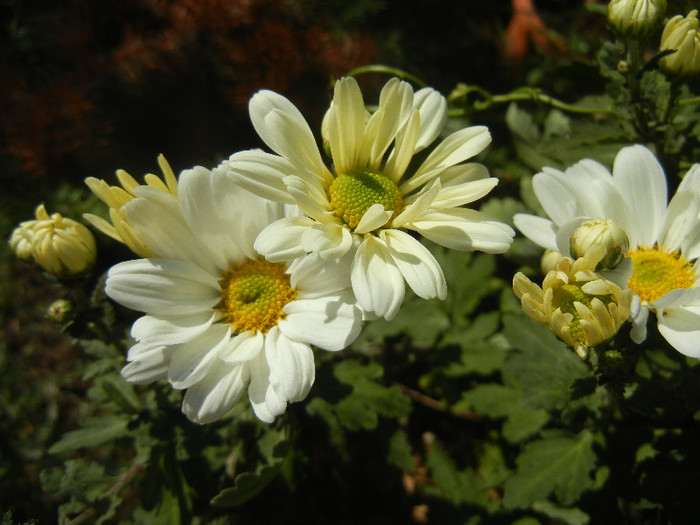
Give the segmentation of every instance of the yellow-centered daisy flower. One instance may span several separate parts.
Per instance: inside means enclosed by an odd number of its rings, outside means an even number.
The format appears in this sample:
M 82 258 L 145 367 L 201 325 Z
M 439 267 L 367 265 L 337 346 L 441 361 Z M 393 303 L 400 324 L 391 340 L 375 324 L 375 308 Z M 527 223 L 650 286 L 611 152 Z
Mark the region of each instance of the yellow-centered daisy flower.
M 124 211 L 124 205 L 136 196 L 135 189 L 141 185 L 129 174 L 123 170 L 117 170 L 116 174 L 121 186 L 110 186 L 106 181 L 92 177 L 86 178 L 85 183 L 97 197 L 108 205 L 111 224 L 103 218 L 93 214 L 84 214 L 84 218 L 100 231 L 116 240 L 125 244 L 137 255 L 144 257 L 149 257 L 154 255 L 142 241 L 136 235 L 126 219 Z M 177 196 L 177 180 L 169 164 L 162 154 L 158 158 L 158 163 L 163 173 L 163 180 L 153 174 L 147 174 L 144 178 L 146 185 L 159 189 L 167 193 Z
M 350 289 L 348 274 L 349 257 L 331 262 L 309 257 L 291 262 L 269 262 L 254 251 L 253 244 L 258 232 L 276 219 L 298 213 L 295 208 L 267 201 L 237 186 L 223 173 L 199 167 L 181 173 L 177 194 L 151 186 L 134 187 L 135 197 L 123 205 L 124 218 L 154 257 L 119 263 L 109 270 L 105 292 L 120 304 L 145 313 L 132 327 L 132 337 L 138 342 L 130 348 L 122 375 L 130 382 L 142 384 L 166 378 L 175 389 L 186 389 L 182 411 L 193 421 L 204 423 L 220 419 L 246 392 L 257 418 L 269 423 L 286 410 L 287 403 L 304 400 L 315 378 L 315 368 L 311 345 L 336 352 L 351 343 L 358 336 L 363 318 Z
M 280 220 L 264 230 L 256 241 L 256 248 L 270 260 L 314 252 L 329 260 L 353 252 L 351 276 L 353 290 L 362 309 L 389 320 L 395 315 L 403 299 L 406 282 L 417 295 L 425 299 L 446 297 L 446 284 L 442 270 L 433 256 L 409 231 L 413 231 L 448 248 L 502 253 L 510 247 L 514 233 L 510 227 L 477 211 L 461 207 L 488 194 L 498 182 L 483 165 L 463 162 L 484 150 L 492 138 L 484 126 L 467 127 L 450 134 L 417 166 L 411 165 L 415 155 L 437 139 L 446 121 L 447 107 L 444 97 L 428 88 L 414 92 L 410 85 L 397 79 L 390 80 L 382 89 L 376 111 L 368 114 L 359 86 L 352 77 L 336 81 L 333 100 L 323 125 L 325 143 L 332 159 L 332 166 L 325 163 L 309 126 L 295 106 L 280 94 L 262 90 L 251 99 L 249 107 L 252 122 L 260 137 L 277 155 L 256 150 L 237 153 L 230 158 L 229 173 L 234 180 L 257 194 L 279 202 L 298 205 L 305 215 Z
M 700 234 L 700 164 L 694 165 L 684 177 L 670 203 L 667 198 L 667 182 L 661 165 L 647 148 L 638 145 L 624 148 L 616 156 L 612 174 L 602 165 L 592 160 L 583 160 L 563 172 L 547 167 L 533 178 L 534 191 L 549 218 L 520 214 L 515 215 L 515 224 L 527 237 L 545 248 L 569 255 L 573 243 L 579 251 L 593 236 L 583 235 L 584 242 L 579 245 L 577 236 L 581 226 L 593 232 L 603 223 L 607 224 L 608 231 L 599 237 L 613 255 L 626 246 L 625 259 L 617 269 L 601 270 L 601 274 L 632 290 L 639 299 L 639 307 L 633 307 L 631 338 L 639 344 L 646 338 L 646 324 L 649 313 L 654 312 L 657 317 L 659 331 L 674 348 L 686 355 L 700 357 Z

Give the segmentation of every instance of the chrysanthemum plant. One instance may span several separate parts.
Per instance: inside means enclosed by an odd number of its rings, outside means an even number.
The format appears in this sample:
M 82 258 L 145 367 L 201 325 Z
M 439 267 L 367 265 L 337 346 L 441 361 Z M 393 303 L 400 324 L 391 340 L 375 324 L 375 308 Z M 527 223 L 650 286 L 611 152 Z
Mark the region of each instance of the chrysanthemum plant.
M 250 99 L 250 115 L 262 149 L 237 151 L 211 169 L 198 166 L 176 174 L 162 157 L 163 179 L 150 174 L 143 184 L 120 170 L 120 187 L 92 178 L 86 182 L 109 211 L 94 202 L 88 221 L 123 247 L 99 258 L 63 282 L 79 286 L 51 314 L 77 339 L 84 355 L 83 378 L 90 383 L 79 426 L 60 437 L 47 452 L 54 463 L 41 474 L 45 489 L 58 502 L 60 523 L 502 523 L 693 523 L 696 516 L 700 398 L 700 99 L 692 72 L 700 52 L 695 10 L 668 30 L 696 32 L 676 50 L 660 42 L 666 2 L 621 2 L 611 4 L 608 42 L 587 41 L 579 66 L 597 77 L 598 92 L 570 91 L 556 98 L 545 91 L 547 73 L 566 75 L 565 69 L 532 68 L 543 85 L 495 95 L 478 86 L 460 84 L 446 97 L 400 71 L 381 66 L 364 67 L 335 82 L 322 124 L 314 128 L 286 96 L 263 89 Z M 25 259 L 55 253 L 34 245 L 34 220 L 12 234 L 13 246 Z M 378 100 L 369 100 L 356 79 L 369 72 L 399 74 L 379 85 Z M 53 250 L 71 260 L 57 226 Z M 488 130 L 505 122 L 511 139 Z

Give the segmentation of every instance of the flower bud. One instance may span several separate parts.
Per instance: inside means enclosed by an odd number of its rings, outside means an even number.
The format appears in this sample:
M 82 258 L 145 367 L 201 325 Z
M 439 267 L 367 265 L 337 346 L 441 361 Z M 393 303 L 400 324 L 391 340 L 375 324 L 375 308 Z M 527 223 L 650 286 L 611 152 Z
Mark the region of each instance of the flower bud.
M 103 233 L 122 243 L 126 244 L 136 255 L 146 258 L 156 255 L 141 241 L 128 223 L 125 214 L 124 205 L 135 197 L 134 190 L 141 185 L 128 173 L 123 170 L 117 170 L 116 174 L 121 186 L 110 186 L 106 181 L 91 177 L 86 178 L 85 182 L 94 194 L 108 206 L 111 223 L 101 217 L 89 213 L 84 214 L 84 218 Z M 160 155 L 157 159 L 163 175 L 163 179 L 153 174 L 146 174 L 144 178 L 146 185 L 156 188 L 177 198 L 177 179 L 164 156 Z
M 546 274 L 550 271 L 555 269 L 560 260 L 564 257 L 562 254 L 556 251 L 552 250 L 545 250 L 541 258 L 540 263 L 540 267 L 543 273 Z
M 650 36 L 653 32 L 659 28 L 663 21 L 667 7 L 667 0 L 612 0 L 608 5 L 608 20 L 611 26 L 616 33 L 621 36 L 626 36 L 641 37 Z
M 58 299 L 50 305 L 46 312 L 46 318 L 58 324 L 66 323 L 73 313 L 73 305 L 68 299 Z
M 27 260 L 32 258 L 32 245 L 34 237 L 34 228 L 38 222 L 37 220 L 23 221 L 18 227 L 14 229 L 10 236 L 9 243 L 11 248 L 20 259 Z
M 624 230 L 611 220 L 598 218 L 585 221 L 579 225 L 572 235 L 570 241 L 570 254 L 576 259 L 585 256 L 593 247 L 602 246 L 604 253 L 595 270 L 610 269 L 614 268 L 623 260 L 629 249 L 629 240 Z
M 562 341 L 575 349 L 576 353 L 584 360 L 587 356 L 589 347 L 600 345 L 610 340 L 619 330 L 630 314 L 633 295 L 629 289 L 623 290 L 612 282 L 601 277 L 593 271 L 603 253 L 602 249 L 593 249 L 585 256 L 574 261 L 568 258 L 562 258 L 555 269 L 547 273 L 541 288 L 532 282 L 523 273 L 517 273 L 513 280 L 513 288 L 526 314 L 537 321 L 547 324 L 552 332 Z
M 660 51 L 674 50 L 674 52 L 662 57 L 658 63 L 668 72 L 682 76 L 698 74 L 700 70 L 700 23 L 697 17 L 698 11 L 693 10 L 684 18 L 680 15 L 674 17 L 669 20 L 664 28 L 661 38 Z
M 94 238 L 89 230 L 81 224 L 71 219 L 65 218 L 56 212 L 49 216 L 43 204 L 36 209 L 37 220 L 33 229 L 32 254 L 36 262 L 48 272 L 57 275 L 73 275 L 81 273 L 89 268 L 94 264 L 96 256 L 96 247 Z

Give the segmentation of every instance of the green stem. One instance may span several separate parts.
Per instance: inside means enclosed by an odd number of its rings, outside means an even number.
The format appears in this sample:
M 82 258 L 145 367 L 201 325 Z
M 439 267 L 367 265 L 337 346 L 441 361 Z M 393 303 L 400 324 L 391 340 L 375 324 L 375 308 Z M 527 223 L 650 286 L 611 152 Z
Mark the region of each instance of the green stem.
M 424 87 L 426 84 L 419 78 L 403 70 L 382 64 L 372 64 L 368 65 L 362 66 L 353 69 L 347 73 L 347 76 L 356 76 L 361 74 L 376 73 L 392 75 L 398 77 L 398 78 L 407 80 L 419 86 Z

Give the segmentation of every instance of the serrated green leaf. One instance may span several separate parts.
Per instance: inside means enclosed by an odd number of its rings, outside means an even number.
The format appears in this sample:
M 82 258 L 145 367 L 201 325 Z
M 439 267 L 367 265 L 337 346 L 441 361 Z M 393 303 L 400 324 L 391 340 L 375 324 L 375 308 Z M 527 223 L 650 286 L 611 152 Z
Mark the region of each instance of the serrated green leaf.
M 561 433 L 527 444 L 517 459 L 518 468 L 513 475 L 506 483 L 503 501 L 504 507 L 509 509 L 530 507 L 535 502 L 545 499 L 554 492 L 561 505 L 572 505 L 583 492 L 594 484 L 591 475 L 596 463 L 596 455 L 592 449 L 593 434 L 585 430 L 576 435 Z
M 471 503 L 486 506 L 488 499 L 488 494 L 473 469 L 468 468 L 462 471 L 458 470 L 449 456 L 442 450 L 437 442 L 433 441 L 429 446 L 426 464 L 429 468 L 438 493 L 455 504 Z
M 506 360 L 503 370 L 504 376 L 519 383 L 523 391 L 522 403 L 530 408 L 560 409 L 564 407 L 571 397 L 573 384 L 577 380 L 591 376 L 592 371 L 572 350 L 556 338 L 544 324 L 536 322 L 525 316 L 504 315 L 504 333 L 508 341 L 520 352 L 511 352 Z
M 555 505 L 548 501 L 541 501 L 533 504 L 533 510 L 541 513 L 553 519 L 558 523 L 563 523 L 569 525 L 585 525 L 589 523 L 590 517 L 584 512 L 577 508 L 563 508 Z
M 87 420 L 83 423 L 84 428 L 67 432 L 53 445 L 49 449 L 49 453 L 54 454 L 58 454 L 75 450 L 81 448 L 99 445 L 128 435 L 128 418 L 113 416 L 101 416 Z
M 248 472 L 239 474 L 235 479 L 235 486 L 223 490 L 211 500 L 211 504 L 218 507 L 230 507 L 240 505 L 252 499 L 261 491 L 279 474 L 283 462 L 279 462 L 274 465 L 262 467 L 258 472 L 252 473 Z
M 136 413 L 143 409 L 141 401 L 135 392 L 134 387 L 120 376 L 115 374 L 103 378 L 102 382 L 102 386 L 112 400 L 118 404 L 125 412 Z

